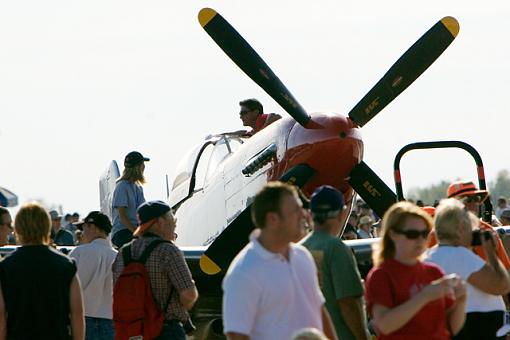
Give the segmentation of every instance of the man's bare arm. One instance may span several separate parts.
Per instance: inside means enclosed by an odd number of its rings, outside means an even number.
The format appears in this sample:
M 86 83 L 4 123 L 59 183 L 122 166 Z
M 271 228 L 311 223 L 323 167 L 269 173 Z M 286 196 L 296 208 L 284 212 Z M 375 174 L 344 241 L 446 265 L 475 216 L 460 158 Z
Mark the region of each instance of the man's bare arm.
M 226 334 L 228 340 L 249 340 L 249 336 L 243 334 L 231 332 L 230 332 Z
M 73 340 L 83 340 L 85 334 L 84 330 L 85 324 L 84 320 L 83 303 L 81 293 L 81 289 L 79 280 L 76 274 L 71 282 L 70 293 L 70 319 L 72 335 Z
M 329 313 L 324 305 L 323 304 L 321 311 L 322 317 L 322 321 L 324 336 L 325 334 L 327 338 L 331 340 L 338 340 L 334 326 L 330 316 Z
M 337 300 L 338 305 L 343 318 L 346 324 L 356 339 L 369 339 L 369 335 L 367 329 L 364 313 L 363 303 L 361 297 L 347 297 Z
M 7 315 L 5 303 L 2 291 L 0 287 L 0 340 L 4 340 L 8 337 L 6 335 L 7 333 L 6 325 L 7 319 Z
M 181 291 L 180 290 L 179 296 L 181 304 L 183 305 L 186 310 L 190 310 L 192 308 L 198 297 L 198 292 L 195 286 L 192 287 L 188 288 L 187 288 Z

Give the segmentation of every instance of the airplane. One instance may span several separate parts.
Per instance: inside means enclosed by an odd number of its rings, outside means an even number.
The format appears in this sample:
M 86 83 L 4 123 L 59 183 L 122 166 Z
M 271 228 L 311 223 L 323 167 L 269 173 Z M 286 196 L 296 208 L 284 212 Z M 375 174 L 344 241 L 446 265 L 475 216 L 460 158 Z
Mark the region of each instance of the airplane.
M 308 114 L 264 61 L 240 34 L 219 14 L 211 8 L 203 8 L 198 16 L 201 26 L 237 66 L 271 96 L 291 116 L 277 121 L 251 137 L 244 139 L 239 134 L 224 134 L 213 136 L 192 152 L 182 162 L 171 190 L 169 200 L 182 226 L 179 245 L 186 246 L 198 245 L 209 246 L 199 261 L 202 272 L 212 275 L 224 272 L 235 255 L 248 241 L 248 235 L 254 227 L 249 217 L 250 203 L 257 191 L 268 181 L 278 180 L 289 181 L 299 186 L 308 198 L 317 186 L 328 184 L 340 190 L 343 194 L 348 208 L 345 213 L 346 220 L 351 209 L 355 192 L 363 198 L 379 216 L 396 200 L 396 196 L 363 161 L 363 144 L 359 130 L 421 75 L 442 53 L 452 43 L 459 31 L 458 21 L 451 17 L 442 18 L 405 52 L 374 87 L 362 98 L 346 116 L 330 112 Z M 204 178 L 201 165 L 208 163 Z M 205 153 L 209 147 L 211 154 Z
M 319 186 L 327 184 L 341 190 L 348 208 L 344 213 L 344 225 L 351 210 L 357 192 L 379 216 L 397 199 L 395 194 L 363 161 L 364 144 L 359 130 L 418 78 L 451 44 L 459 32 L 459 24 L 454 17 L 445 17 L 436 23 L 401 56 L 346 116 L 331 112 L 308 113 L 243 37 L 219 14 L 211 8 L 203 8 L 198 15 L 199 23 L 215 42 L 241 70 L 270 95 L 290 116 L 278 120 L 252 136 L 247 136 L 246 131 L 228 132 L 209 136 L 186 154 L 176 168 L 175 177 L 168 188 L 168 201 L 178 220 L 178 238 L 176 243 L 184 253 L 200 294 L 195 310 L 197 316 L 206 319 L 221 312 L 221 281 L 231 261 L 248 241 L 249 234 L 254 228 L 250 215 L 250 206 L 256 193 L 268 182 L 278 180 L 293 183 L 308 197 Z M 100 179 L 102 208 L 107 213 L 116 179 L 119 175 L 118 166 L 114 161 Z M 358 261 L 370 258 L 372 240 L 350 241 L 350 246 L 356 248 Z M 214 333 L 218 333 L 218 319 L 214 319 L 209 325 Z

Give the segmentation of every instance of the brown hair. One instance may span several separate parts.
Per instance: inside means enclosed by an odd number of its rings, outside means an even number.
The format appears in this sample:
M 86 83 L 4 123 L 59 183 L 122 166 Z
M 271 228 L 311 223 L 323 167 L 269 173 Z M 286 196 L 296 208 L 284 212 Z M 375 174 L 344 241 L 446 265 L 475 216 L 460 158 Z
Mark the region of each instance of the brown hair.
M 263 105 L 256 99 L 252 98 L 250 99 L 246 99 L 239 102 L 239 105 L 247 108 L 250 110 L 257 110 L 259 114 L 262 114 L 263 112 Z
M 279 182 L 268 182 L 257 194 L 251 208 L 251 214 L 252 220 L 256 227 L 261 228 L 265 227 L 267 213 L 272 212 L 280 213 L 280 206 L 282 199 L 285 195 L 293 195 L 298 199 L 298 195 L 295 187 L 285 183 Z
M 51 223 L 49 214 L 46 211 L 39 203 L 35 202 L 24 204 L 18 212 L 15 218 L 15 225 L 14 227 L 17 237 L 21 244 L 30 244 L 34 245 L 41 244 L 49 244 Z
M 389 234 L 390 231 L 401 230 L 408 217 L 417 217 L 422 219 L 425 223 L 428 231 L 432 230 L 433 222 L 429 214 L 415 204 L 404 201 L 396 203 L 389 208 L 384 215 L 382 221 L 382 234 L 378 243 L 374 245 L 373 253 L 372 257 L 373 257 L 374 266 L 380 265 L 387 259 L 393 258 L 395 254 L 395 245 Z

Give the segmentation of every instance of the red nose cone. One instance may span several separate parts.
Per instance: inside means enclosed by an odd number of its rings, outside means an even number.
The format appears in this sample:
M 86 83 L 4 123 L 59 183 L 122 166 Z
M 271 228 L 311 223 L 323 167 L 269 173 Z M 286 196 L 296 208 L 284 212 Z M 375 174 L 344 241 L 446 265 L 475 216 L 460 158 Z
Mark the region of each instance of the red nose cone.
M 352 168 L 359 163 L 363 155 L 363 144 L 359 130 L 351 120 L 341 115 L 332 113 L 314 113 L 312 117 L 313 125 L 320 128 L 307 129 L 296 123 L 292 128 L 287 139 L 287 149 L 284 156 L 274 168 L 270 177 L 276 179 L 283 174 L 278 170 L 288 169 L 300 164 L 307 164 L 317 172 L 303 188 L 303 192 L 309 196 L 317 186 L 326 184 L 331 185 L 342 191 L 347 202 L 354 192 L 346 180 Z

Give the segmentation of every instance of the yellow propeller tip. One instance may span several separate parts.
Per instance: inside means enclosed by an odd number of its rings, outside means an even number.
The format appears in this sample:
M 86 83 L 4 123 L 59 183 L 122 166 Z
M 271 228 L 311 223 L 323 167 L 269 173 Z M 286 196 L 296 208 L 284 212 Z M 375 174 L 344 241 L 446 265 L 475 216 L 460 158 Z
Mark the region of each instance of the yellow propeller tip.
M 199 261 L 199 263 L 201 270 L 205 273 L 209 275 L 213 275 L 219 273 L 221 270 L 221 268 L 206 255 L 202 255 Z
M 198 17 L 198 19 L 202 27 L 205 27 L 209 22 L 217 13 L 216 11 L 210 8 L 204 8 L 199 12 Z
M 460 27 L 458 22 L 454 17 L 448 16 L 446 17 L 444 17 L 441 21 L 442 23 L 448 30 L 452 35 L 454 37 L 456 37 L 458 35 Z

